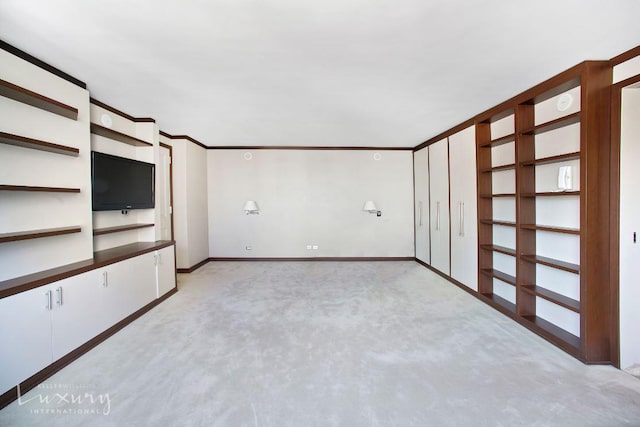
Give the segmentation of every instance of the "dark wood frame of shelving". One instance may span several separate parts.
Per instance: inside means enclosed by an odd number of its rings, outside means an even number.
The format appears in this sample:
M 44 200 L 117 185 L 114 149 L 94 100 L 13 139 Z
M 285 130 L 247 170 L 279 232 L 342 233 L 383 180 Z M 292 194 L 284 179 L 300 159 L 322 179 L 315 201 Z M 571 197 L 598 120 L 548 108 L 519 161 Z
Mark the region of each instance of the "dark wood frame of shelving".
M 91 133 L 97 135 L 117 141 L 130 145 L 135 146 L 142 147 L 153 146 L 153 144 L 120 132 L 110 129 L 94 123 L 90 124 Z
M 63 227 L 43 229 L 39 229 L 16 232 L 4 233 L 0 233 L 0 243 L 5 243 L 26 240 L 70 234 L 81 232 L 81 226 L 69 226 L 67 227 Z
M 77 120 L 78 114 L 78 109 L 35 92 L 9 82 L 4 80 L 0 79 L 0 96 L 6 97 L 25 104 L 74 120 Z
M 610 272 L 609 256 L 611 212 L 609 208 L 610 146 L 609 100 L 612 71 L 608 61 L 586 61 L 476 117 L 478 180 L 478 219 L 479 297 L 585 363 L 611 363 L 617 356 L 617 333 L 613 318 L 617 313 L 612 301 L 613 293 L 608 284 Z M 535 188 L 535 166 L 562 162 L 580 160 L 581 191 L 553 192 L 537 192 Z M 537 197 L 578 197 L 580 201 L 580 230 L 549 225 L 536 224 L 536 201 Z M 535 158 L 535 135 L 572 125 L 580 122 L 580 152 L 568 153 L 544 158 Z M 580 265 L 542 256 L 536 253 L 536 235 L 538 231 L 575 235 L 580 237 Z M 491 165 L 491 147 L 514 141 L 515 152 L 516 194 L 492 194 L 492 172 L 505 169 Z M 581 111 L 536 126 L 534 120 L 534 105 L 578 86 L 581 91 Z M 580 276 L 580 297 L 579 301 L 536 285 L 536 267 L 537 263 Z M 495 252 L 516 257 L 516 304 L 511 304 L 493 293 L 493 277 L 509 283 L 514 281 L 499 279 L 504 273 L 493 271 L 493 256 Z M 536 298 L 544 299 L 580 315 L 580 339 L 536 315 Z M 516 197 L 516 224 L 493 220 L 492 203 L 495 197 Z M 516 250 L 493 245 L 493 225 L 513 226 L 516 231 Z M 514 134 L 491 139 L 490 123 L 514 113 Z
M 80 193 L 80 188 L 56 187 L 30 186 L 16 185 L 0 185 L 0 191 L 5 191 L 28 192 L 43 192 L 66 193 Z
M 145 228 L 152 227 L 156 225 L 152 223 L 145 223 L 143 224 L 130 224 L 118 226 L 106 227 L 93 230 L 93 235 L 96 236 L 127 231 L 135 230 Z
M 79 154 L 79 149 L 77 148 L 67 146 L 17 135 L 4 132 L 0 132 L 0 143 L 31 149 L 77 157 Z

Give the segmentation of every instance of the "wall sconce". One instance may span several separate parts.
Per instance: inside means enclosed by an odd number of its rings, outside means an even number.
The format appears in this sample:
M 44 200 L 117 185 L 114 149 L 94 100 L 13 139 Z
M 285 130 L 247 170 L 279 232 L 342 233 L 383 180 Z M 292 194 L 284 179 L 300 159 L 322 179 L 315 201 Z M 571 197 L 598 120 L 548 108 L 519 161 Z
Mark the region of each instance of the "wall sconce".
M 366 211 L 370 213 L 376 213 L 377 215 L 378 216 L 382 216 L 381 211 L 379 211 L 374 201 L 369 200 L 367 201 L 366 201 L 363 207 L 363 211 Z
M 259 214 L 259 208 L 256 202 L 251 200 L 247 200 L 243 208 L 247 215 L 252 214 Z

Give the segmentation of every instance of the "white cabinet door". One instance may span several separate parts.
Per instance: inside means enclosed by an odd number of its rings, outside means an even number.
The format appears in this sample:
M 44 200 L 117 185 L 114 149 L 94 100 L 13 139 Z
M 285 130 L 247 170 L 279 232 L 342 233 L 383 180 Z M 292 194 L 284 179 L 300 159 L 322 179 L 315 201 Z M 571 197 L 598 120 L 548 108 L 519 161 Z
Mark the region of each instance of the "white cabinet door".
M 428 148 L 424 148 L 414 153 L 414 196 L 415 218 L 415 254 L 416 258 L 428 264 L 430 263 L 429 214 L 429 180 L 428 157 Z
M 428 154 L 429 158 L 430 217 L 430 224 L 431 252 L 430 254 L 431 266 L 448 275 L 450 271 L 449 248 L 449 181 L 448 158 L 448 142 L 446 138 L 429 146 Z
M 51 341 L 51 312 L 48 307 L 50 303 L 49 286 L 45 286 L 0 299 L 0 394 L 2 394 L 47 366 L 52 362 Z
M 104 303 L 108 289 L 102 286 L 95 271 L 91 271 L 56 282 L 51 285 L 54 300 L 53 309 L 51 313 L 52 337 L 51 341 L 54 361 L 65 355 L 88 341 L 111 326 L 108 322 L 109 320 L 105 313 L 108 309 Z
M 160 297 L 168 292 L 176 286 L 175 275 L 175 269 L 174 246 L 170 246 L 155 252 L 156 260 L 156 273 L 157 297 Z
M 472 289 L 477 291 L 477 275 L 478 259 L 477 236 L 477 195 L 475 127 L 472 126 L 449 137 L 451 232 L 451 277 Z

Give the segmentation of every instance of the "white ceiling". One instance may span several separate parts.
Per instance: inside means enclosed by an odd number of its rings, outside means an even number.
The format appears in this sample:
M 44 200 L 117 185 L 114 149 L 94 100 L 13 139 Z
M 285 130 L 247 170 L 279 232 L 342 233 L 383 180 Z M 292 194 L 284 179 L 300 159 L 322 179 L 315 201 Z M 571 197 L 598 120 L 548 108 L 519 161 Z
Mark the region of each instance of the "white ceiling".
M 413 146 L 586 59 L 607 59 L 640 44 L 639 0 L 457 0 L 85 0 L 0 0 L 0 38 L 87 83 L 93 97 L 134 116 L 154 117 L 164 131 L 173 134 L 187 134 L 209 145 Z

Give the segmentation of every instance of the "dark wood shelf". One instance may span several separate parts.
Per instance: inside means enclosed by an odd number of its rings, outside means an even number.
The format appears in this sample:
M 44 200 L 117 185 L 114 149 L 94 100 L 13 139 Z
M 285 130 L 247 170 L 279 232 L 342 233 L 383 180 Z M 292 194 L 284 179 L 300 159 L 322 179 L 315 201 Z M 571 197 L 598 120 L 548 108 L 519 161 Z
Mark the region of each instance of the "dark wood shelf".
M 91 133 L 98 135 L 130 145 L 135 146 L 153 146 L 153 144 L 147 142 L 142 140 L 117 131 L 104 127 L 94 123 L 90 123 Z
M 491 277 L 496 278 L 502 281 L 511 285 L 516 286 L 516 279 L 515 277 L 502 272 L 498 270 L 494 269 L 485 268 L 480 270 L 482 274 Z
M 579 301 L 573 299 L 539 286 L 526 284 L 522 286 L 522 290 L 532 295 L 540 297 L 577 313 L 581 312 L 580 311 L 580 305 Z
M 146 223 L 144 224 L 131 224 L 119 226 L 107 227 L 93 230 L 93 235 L 96 236 L 101 235 L 121 232 L 139 229 L 152 227 L 156 224 L 150 223 Z
M 553 343 L 559 346 L 574 355 L 578 354 L 580 346 L 580 338 L 557 326 L 537 316 L 522 316 L 522 318 L 526 320 L 529 327 Z
M 81 226 L 70 226 L 72 227 L 67 227 L 44 229 L 24 231 L 20 232 L 4 233 L 0 234 L 0 243 L 12 242 L 16 241 L 40 238 L 76 233 L 81 232 Z
M 572 160 L 576 160 L 580 159 L 580 152 L 571 152 L 573 153 L 568 153 L 560 155 L 553 156 L 527 161 L 519 163 L 523 166 L 531 166 L 547 164 L 563 162 Z
M 510 315 L 515 314 L 516 310 L 516 306 L 509 301 L 493 293 L 480 293 L 479 295 L 488 303 L 500 311 L 504 312 Z
M 514 193 L 497 193 L 495 194 L 481 194 L 480 197 L 483 198 L 497 198 L 510 197 L 514 197 L 517 195 Z
M 488 173 L 504 171 L 509 170 L 514 170 L 516 166 L 515 164 L 504 164 L 506 165 L 502 165 L 489 168 L 480 169 L 481 174 L 482 173 Z
M 512 134 L 497 138 L 490 141 L 483 143 L 482 143 L 478 146 L 482 147 L 495 147 L 503 145 L 515 141 L 515 134 Z
M 155 242 L 139 242 L 95 252 L 94 251 L 93 258 L 62 266 L 3 281 L 0 281 L 0 298 L 6 297 L 51 283 L 130 258 L 170 246 L 175 244 L 173 241 L 157 241 Z
M 511 227 L 515 227 L 516 223 L 511 221 L 491 220 L 481 220 L 479 221 L 481 224 L 494 225 L 504 226 Z
M 77 120 L 78 113 L 78 109 L 24 88 L 13 84 L 7 81 L 0 79 L 0 96 L 6 97 L 31 106 L 59 115 L 73 120 Z
M 580 112 L 577 112 L 564 117 L 559 118 L 533 127 L 525 130 L 520 133 L 526 135 L 536 135 L 578 123 L 580 122 Z
M 80 193 L 80 188 L 52 187 L 30 186 L 4 185 L 0 185 L 0 191 L 10 191 L 33 192 L 45 192 L 68 193 Z
M 496 252 L 516 257 L 516 253 L 515 249 L 510 248 L 497 245 L 487 244 L 483 244 L 479 246 L 485 250 Z
M 530 230 L 534 230 L 554 232 L 559 233 L 576 235 L 580 235 L 580 229 L 561 227 L 557 227 L 541 225 L 533 224 L 521 224 L 521 228 Z
M 576 274 L 580 274 L 580 266 L 576 264 L 537 255 L 521 254 L 521 259 L 534 263 L 536 263 L 558 269 L 572 273 Z
M 72 156 L 79 156 L 79 149 L 71 147 L 39 140 L 3 132 L 0 132 L 0 143 L 17 146 L 25 148 L 33 149 Z
M 557 192 L 548 192 L 526 193 L 519 194 L 523 197 L 548 197 L 571 196 L 578 196 L 580 195 L 580 191 L 559 191 Z

